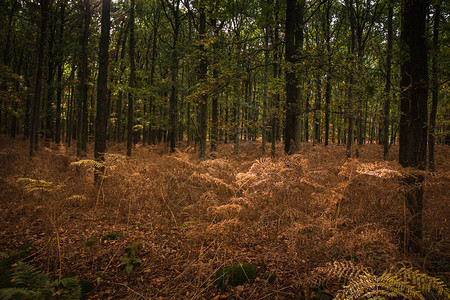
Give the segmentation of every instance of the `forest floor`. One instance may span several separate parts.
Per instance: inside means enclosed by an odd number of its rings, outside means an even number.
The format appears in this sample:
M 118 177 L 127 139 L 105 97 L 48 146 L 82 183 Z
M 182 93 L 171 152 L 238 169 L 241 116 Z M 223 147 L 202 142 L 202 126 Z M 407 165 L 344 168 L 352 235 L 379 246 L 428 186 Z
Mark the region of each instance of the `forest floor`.
M 136 146 L 131 157 L 125 157 L 126 145 L 110 145 L 106 159 L 106 173 L 100 189 L 95 186 L 90 161 L 76 165 L 75 149 L 53 145 L 41 148 L 33 160 L 28 157 L 28 142 L 0 136 L 0 251 L 9 256 L 27 242 L 33 246 L 27 261 L 53 277 L 75 274 L 90 288 L 83 298 L 91 299 L 326 299 L 334 295 L 347 282 L 330 280 L 315 289 L 312 278 L 317 279 L 322 266 L 350 262 L 379 275 L 396 267 L 407 266 L 448 281 L 450 272 L 450 146 L 436 146 L 436 173 L 425 172 L 423 228 L 423 254 L 406 254 L 401 249 L 405 225 L 409 218 L 404 203 L 404 189 L 401 178 L 405 170 L 397 164 L 398 150 L 394 145 L 391 152 L 392 161 L 383 162 L 381 145 L 365 145 L 360 148 L 360 158 L 345 159 L 345 146 L 302 144 L 300 154 L 286 156 L 282 154 L 282 144 L 278 145 L 276 159 L 260 157 L 260 142 L 243 142 L 240 156 L 233 155 L 233 145 L 219 145 L 217 154 L 205 160 L 199 160 L 194 148 L 181 147 L 176 153 L 169 154 L 164 146 Z M 230 286 L 222 291 L 215 286 L 216 274 L 221 268 L 244 262 L 256 266 L 257 278 L 240 286 Z M 32 181 L 23 178 L 42 180 L 40 189 L 29 188 Z M 92 159 L 92 144 L 87 159 Z

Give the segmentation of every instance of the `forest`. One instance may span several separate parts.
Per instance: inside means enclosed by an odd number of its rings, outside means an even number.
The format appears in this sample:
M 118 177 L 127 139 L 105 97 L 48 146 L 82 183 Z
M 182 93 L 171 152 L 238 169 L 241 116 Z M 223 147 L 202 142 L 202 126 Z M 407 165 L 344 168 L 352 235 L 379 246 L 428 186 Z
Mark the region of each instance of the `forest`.
M 0 299 L 450 299 L 450 29 L 450 4 L 440 0 L 0 0 Z

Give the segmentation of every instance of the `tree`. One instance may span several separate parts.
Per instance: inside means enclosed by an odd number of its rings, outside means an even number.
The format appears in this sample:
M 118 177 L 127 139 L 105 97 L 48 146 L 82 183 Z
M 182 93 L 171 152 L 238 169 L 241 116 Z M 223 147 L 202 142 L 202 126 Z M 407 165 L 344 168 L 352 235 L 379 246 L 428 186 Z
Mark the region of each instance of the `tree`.
M 435 171 L 435 161 L 434 157 L 435 151 L 435 135 L 436 119 L 438 102 L 439 90 L 439 81 L 438 74 L 439 68 L 438 64 L 439 50 L 439 27 L 441 11 L 441 4 L 439 0 L 434 6 L 434 12 L 433 35 L 433 43 L 432 66 L 432 103 L 430 111 L 429 131 L 428 136 L 429 163 L 429 171 Z
M 80 40 L 81 50 L 80 49 L 79 75 L 79 91 L 77 112 L 77 156 L 80 157 L 86 156 L 89 120 L 88 119 L 88 90 L 89 86 L 88 79 L 89 75 L 88 58 L 88 48 L 90 25 L 92 16 L 90 0 L 82 0 L 81 6 L 82 8 L 82 32 Z
M 134 32 L 135 26 L 135 0 L 130 0 L 130 25 L 129 32 L 130 36 L 129 47 L 130 71 L 129 86 L 130 90 L 128 96 L 128 112 L 127 135 L 127 156 L 131 156 L 132 150 L 133 135 L 134 117 L 134 110 L 133 106 L 134 98 L 135 90 L 134 92 L 135 84 L 135 36 Z
M 388 6 L 387 43 L 386 69 L 385 97 L 383 109 L 383 142 L 384 160 L 389 160 L 389 124 L 390 106 L 390 102 L 391 94 L 390 96 L 391 82 L 391 69 L 392 51 L 393 29 L 392 31 L 393 8 L 392 0 L 388 0 Z
M 202 1 L 200 1 L 199 6 L 199 24 L 200 46 L 199 52 L 200 54 L 199 77 L 201 83 L 205 83 L 207 75 L 207 56 L 206 49 L 204 44 L 206 35 L 206 24 L 205 3 Z M 206 154 L 207 128 L 208 97 L 206 91 L 201 91 L 199 99 L 199 125 L 200 137 L 199 158 L 205 158 Z
M 298 84 L 298 79 L 296 75 L 295 65 L 297 61 L 296 56 L 303 45 L 303 21 L 304 1 L 287 0 L 286 15 L 286 30 L 285 34 L 286 38 L 285 55 L 285 59 L 288 64 L 286 71 L 286 108 L 284 141 L 285 145 L 285 153 L 297 152 L 299 149 L 295 149 L 292 147 L 298 147 L 299 143 L 299 135 L 296 134 L 298 107 L 298 100 L 299 94 L 297 86 Z
M 107 97 L 108 89 L 107 85 L 108 79 L 109 41 L 110 43 L 110 8 L 111 0 L 102 0 L 101 32 L 98 57 L 99 63 L 97 89 L 97 105 L 95 129 L 94 159 L 101 161 L 104 161 L 104 154 L 106 150 L 107 130 L 107 120 L 108 116 Z M 97 172 L 101 172 L 104 170 L 97 170 Z
M 410 167 L 424 171 L 426 164 L 427 132 L 427 116 L 428 74 L 427 51 L 425 36 L 425 31 L 427 4 L 427 0 L 403 0 L 402 12 L 401 38 L 402 46 L 401 83 L 401 109 L 399 145 L 399 163 L 404 167 Z M 411 174 L 404 177 L 406 188 L 406 205 L 412 217 L 409 224 L 409 237 L 405 248 L 414 251 L 419 251 L 422 231 L 423 190 L 422 185 L 424 178 L 422 174 Z
M 40 108 L 40 104 L 42 85 L 42 72 L 44 57 L 44 52 L 45 44 L 47 37 L 47 24 L 49 4 L 49 0 L 40 0 L 41 12 L 41 21 L 39 42 L 38 51 L 38 60 L 36 68 L 36 78 L 34 90 L 34 96 L 32 110 L 31 132 L 30 135 L 30 156 L 33 156 L 35 150 L 37 150 L 38 144 L 38 132 L 39 122 Z

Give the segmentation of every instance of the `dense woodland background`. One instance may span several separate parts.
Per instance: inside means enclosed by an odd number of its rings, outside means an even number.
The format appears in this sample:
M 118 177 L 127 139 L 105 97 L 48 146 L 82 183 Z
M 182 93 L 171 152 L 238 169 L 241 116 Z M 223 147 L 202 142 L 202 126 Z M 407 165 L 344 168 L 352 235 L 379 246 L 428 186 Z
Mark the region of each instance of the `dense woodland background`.
M 450 181 L 449 8 L 447 1 L 397 0 L 263 0 L 259 1 L 119 0 L 0 0 L 0 196 L 0 222 L 1 270 L 9 275 L 0 278 L 0 296 L 11 295 L 20 285 L 20 273 L 32 264 L 48 275 L 46 288 L 36 289 L 52 298 L 79 297 L 81 285 L 86 298 L 228 298 L 349 299 L 373 296 L 422 298 L 437 299 L 450 297 L 443 281 L 448 282 L 450 243 L 448 227 Z M 255 266 L 258 275 L 235 285 L 222 268 L 244 262 Z M 79 274 L 77 281 L 64 281 L 65 274 Z M 218 285 L 220 269 L 228 289 Z M 29 281 L 23 293 L 35 293 Z

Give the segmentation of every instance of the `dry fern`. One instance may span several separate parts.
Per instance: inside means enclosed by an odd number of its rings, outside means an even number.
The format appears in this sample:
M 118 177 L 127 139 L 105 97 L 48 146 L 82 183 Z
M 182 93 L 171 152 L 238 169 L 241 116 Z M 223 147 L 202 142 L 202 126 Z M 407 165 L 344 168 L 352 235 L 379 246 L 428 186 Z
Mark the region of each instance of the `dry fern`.
M 61 188 L 65 186 L 63 185 L 54 185 L 53 182 L 47 182 L 47 181 L 28 178 L 19 178 L 17 181 L 25 191 L 30 193 L 36 191 L 51 192 Z
M 74 166 L 83 166 L 88 168 L 89 169 L 100 169 L 104 168 L 104 165 L 98 161 L 87 159 L 84 160 L 80 160 L 75 162 L 73 162 L 69 165 Z
M 327 282 L 347 280 L 349 284 L 344 286 L 337 294 L 335 299 L 347 300 L 356 299 L 388 299 L 395 298 L 424 300 L 426 295 L 431 293 L 444 299 L 450 299 L 450 292 L 447 286 L 441 280 L 411 268 L 402 268 L 398 270 L 392 270 L 384 273 L 380 276 L 373 274 L 371 270 L 361 266 L 357 266 L 350 262 L 335 262 L 324 267 L 320 267 L 315 270 L 312 277 L 308 282 L 310 286 L 317 287 Z

